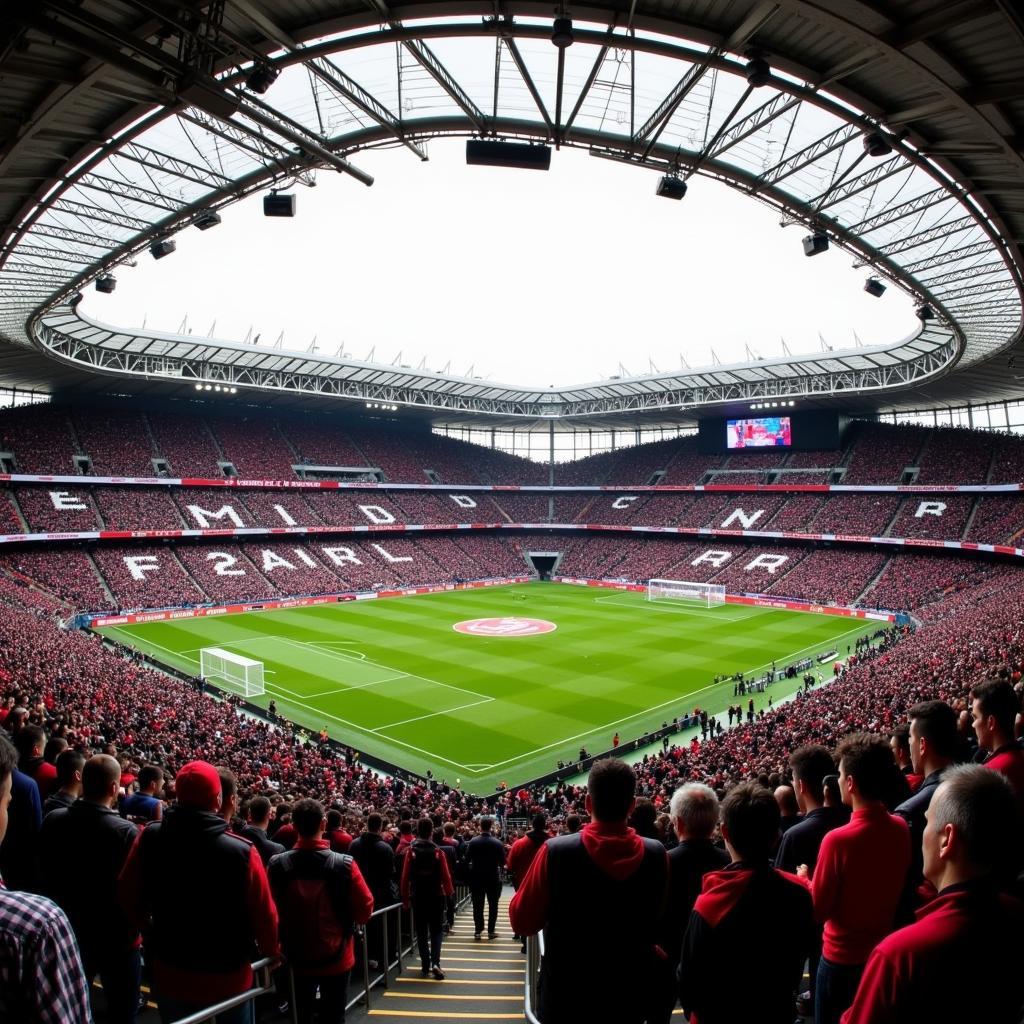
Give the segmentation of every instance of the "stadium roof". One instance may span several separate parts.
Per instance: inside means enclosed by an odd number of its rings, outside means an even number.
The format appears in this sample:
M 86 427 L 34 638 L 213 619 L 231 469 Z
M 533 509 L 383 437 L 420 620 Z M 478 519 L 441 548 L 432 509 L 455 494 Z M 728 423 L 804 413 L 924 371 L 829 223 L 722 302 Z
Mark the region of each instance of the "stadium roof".
M 6 4 L 0 46 L 0 374 L 7 383 L 47 390 L 184 393 L 202 379 L 238 384 L 290 402 L 324 395 L 398 403 L 449 416 L 679 418 L 679 407 L 743 407 L 770 396 L 857 409 L 915 407 L 1021 397 L 1012 366 L 1021 342 L 1024 210 L 1024 19 L 1012 0 L 876 4 L 818 0 L 637 0 L 559 9 L 573 18 L 574 44 L 552 47 L 552 8 L 527 3 L 415 2 L 391 9 L 383 0 L 220 0 L 170 3 L 161 0 L 28 0 Z M 939 314 L 902 343 L 542 391 L 255 346 L 116 330 L 77 314 L 72 297 L 96 277 L 237 198 L 334 170 L 370 183 L 357 164 L 361 149 L 403 146 L 422 156 L 422 143 L 439 135 L 513 139 L 586 149 L 594 155 L 679 175 L 712 175 L 778 210 L 784 221 L 806 224 Z M 767 60 L 772 74 L 763 86 L 749 83 L 750 60 Z

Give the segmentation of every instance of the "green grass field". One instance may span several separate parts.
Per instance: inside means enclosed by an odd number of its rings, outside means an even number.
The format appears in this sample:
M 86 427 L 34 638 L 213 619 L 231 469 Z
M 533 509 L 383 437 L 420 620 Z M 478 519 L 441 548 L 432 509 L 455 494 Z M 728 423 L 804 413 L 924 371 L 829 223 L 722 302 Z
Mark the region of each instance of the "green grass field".
M 716 714 L 733 702 L 732 683 L 711 684 L 716 673 L 755 672 L 836 646 L 845 657 L 846 645 L 879 624 L 843 618 L 732 605 L 709 608 L 671 603 L 648 603 L 641 594 L 543 583 L 409 597 L 108 628 L 100 631 L 182 670 L 198 672 L 200 647 L 218 646 L 264 663 L 267 694 L 256 702 L 276 700 L 279 713 L 314 730 L 325 726 L 333 737 L 419 773 L 430 768 L 438 777 L 485 794 L 503 780 L 513 784 L 554 769 L 558 759 L 574 760 L 582 743 L 593 753 L 608 748 L 616 730 L 627 741 L 698 705 Z M 460 621 L 488 617 L 530 617 L 554 622 L 555 631 L 526 637 L 465 635 L 452 629 Z M 796 688 L 787 681 L 771 688 L 775 702 Z

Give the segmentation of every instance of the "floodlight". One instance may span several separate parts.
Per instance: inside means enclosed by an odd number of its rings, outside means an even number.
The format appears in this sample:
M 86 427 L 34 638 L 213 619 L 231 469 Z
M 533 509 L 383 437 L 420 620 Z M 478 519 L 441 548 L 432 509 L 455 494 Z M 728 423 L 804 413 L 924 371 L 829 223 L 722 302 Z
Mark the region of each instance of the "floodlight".
M 194 388 L 198 391 L 202 391 L 203 389 L 203 384 L 201 383 L 196 383 Z
M 875 157 L 880 157 L 888 155 L 892 150 L 892 146 L 884 134 L 878 131 L 873 131 L 866 134 L 863 139 L 863 144 L 865 152 L 870 156 Z
M 932 306 L 927 303 L 923 303 L 918 305 L 915 311 L 918 318 L 923 321 L 934 320 L 936 315 Z
M 746 66 L 746 77 L 749 85 L 756 88 L 768 84 L 771 76 L 771 68 L 767 61 L 760 57 L 755 57 L 750 59 Z
M 886 290 L 886 285 L 876 277 L 869 277 L 865 282 L 864 287 L 864 291 L 875 297 L 881 297 Z
M 573 44 L 574 40 L 573 28 L 571 19 L 567 17 L 559 17 L 554 19 L 551 40 L 555 48 L 564 49 Z
M 279 69 L 271 65 L 259 65 L 248 76 L 245 83 L 247 88 L 251 91 L 258 94 L 265 94 L 274 83 L 279 75 Z
M 163 258 L 176 250 L 176 244 L 174 240 L 170 239 L 162 239 L 153 242 L 150 247 L 150 251 L 153 258 L 158 260 Z
M 108 273 L 101 276 L 96 280 L 95 285 L 96 291 L 105 294 L 109 294 L 113 293 L 116 287 L 116 280 L 113 275 Z
M 199 230 L 204 231 L 210 228 L 221 224 L 221 217 L 219 213 L 213 210 L 205 210 L 197 216 L 193 223 Z
M 687 183 L 676 175 L 666 175 L 659 179 L 656 191 L 656 195 L 676 200 L 681 200 L 685 195 L 687 191 Z
M 296 206 L 296 194 L 285 194 L 272 192 L 264 197 L 263 208 L 264 215 L 268 217 L 294 217 Z
M 816 230 L 810 235 L 804 237 L 803 242 L 803 247 L 805 256 L 814 256 L 823 253 L 828 250 L 829 246 L 828 234 L 821 230 Z

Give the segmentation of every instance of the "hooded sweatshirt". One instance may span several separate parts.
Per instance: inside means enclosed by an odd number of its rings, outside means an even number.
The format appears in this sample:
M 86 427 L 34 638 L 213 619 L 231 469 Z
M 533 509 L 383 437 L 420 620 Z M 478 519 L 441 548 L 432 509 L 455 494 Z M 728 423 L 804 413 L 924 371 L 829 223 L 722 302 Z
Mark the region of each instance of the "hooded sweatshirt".
M 584 850 L 602 872 L 617 881 L 623 881 L 635 873 L 644 859 L 645 847 L 643 841 L 632 828 L 622 823 L 608 823 L 595 821 L 585 826 L 580 834 Z M 551 843 L 545 843 L 538 850 L 520 886 L 510 903 L 509 914 L 514 933 L 521 935 L 537 934 L 547 923 L 551 897 L 548 873 L 548 855 Z

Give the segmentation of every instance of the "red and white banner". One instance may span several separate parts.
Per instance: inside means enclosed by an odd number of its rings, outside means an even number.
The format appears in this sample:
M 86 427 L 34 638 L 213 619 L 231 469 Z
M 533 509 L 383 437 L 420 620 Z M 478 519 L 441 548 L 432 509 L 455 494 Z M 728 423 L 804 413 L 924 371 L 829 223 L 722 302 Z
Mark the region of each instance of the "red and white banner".
M 530 582 L 532 577 L 520 576 L 509 578 L 371 592 L 352 592 L 301 598 L 292 598 L 226 605 L 133 612 L 117 615 L 96 615 L 89 620 L 89 625 L 93 628 L 226 615 L 260 611 L 272 611 L 347 601 L 421 595 L 441 592 L 474 589 Z
M 116 486 L 261 489 L 268 490 L 334 490 L 476 492 L 517 493 L 591 492 L 634 493 L 719 492 L 824 493 L 874 493 L 917 494 L 940 493 L 995 494 L 1019 493 L 1024 491 L 1023 483 L 967 485 L 924 484 L 918 485 L 732 484 L 727 482 L 699 485 L 588 485 L 582 486 L 538 485 L 433 484 L 323 480 L 292 480 L 245 478 L 110 477 L 82 475 L 17 474 L 0 474 L 0 482 L 11 484 L 54 484 L 82 486 Z
M 891 613 L 844 606 L 825 605 L 755 594 L 725 595 L 725 603 L 839 616 L 888 622 L 895 621 L 896 616 Z M 646 592 L 646 586 L 614 580 L 566 577 L 552 577 L 555 582 L 580 586 L 597 587 L 636 592 Z

